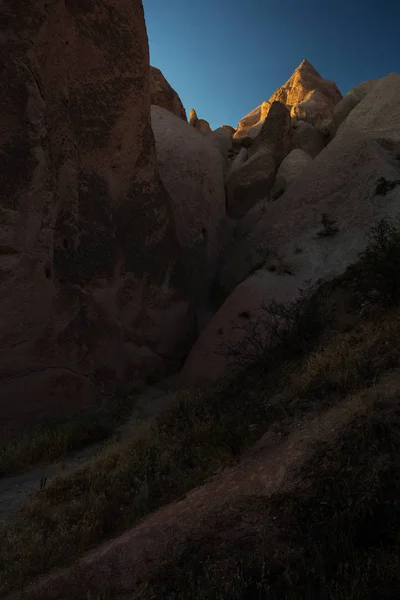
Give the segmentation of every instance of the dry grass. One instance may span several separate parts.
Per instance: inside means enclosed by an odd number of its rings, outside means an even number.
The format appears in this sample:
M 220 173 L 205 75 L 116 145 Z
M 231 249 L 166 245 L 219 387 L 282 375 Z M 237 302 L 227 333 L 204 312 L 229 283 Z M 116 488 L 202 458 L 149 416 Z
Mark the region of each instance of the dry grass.
M 2 527 L 0 553 L 0 593 L 21 587 L 35 576 L 75 558 L 89 548 L 131 526 L 151 511 L 181 496 L 233 460 L 269 428 L 279 424 L 280 431 L 289 431 L 294 421 L 338 401 L 348 394 L 371 384 L 378 375 L 399 365 L 400 310 L 394 307 L 363 322 L 352 306 L 352 294 L 345 296 L 346 278 L 328 285 L 331 294 L 321 294 L 328 306 L 325 332 L 318 328 L 301 344 L 299 353 L 293 352 L 295 344 L 288 336 L 272 363 L 268 358 L 268 369 L 261 368 L 266 357 L 229 384 L 220 386 L 206 395 L 197 391 L 177 392 L 171 405 L 151 427 L 144 428 L 134 440 L 111 444 L 85 467 L 57 480 L 30 499 L 17 518 Z M 383 417 L 365 424 L 368 434 L 356 428 L 344 433 L 340 448 L 328 450 L 329 460 L 321 457 L 304 471 L 304 478 L 313 473 L 310 495 L 278 499 L 265 509 L 270 515 L 275 510 L 286 538 L 282 552 L 271 558 L 270 547 L 280 548 L 280 541 L 266 543 L 257 536 L 243 554 L 249 558 L 244 566 L 229 547 L 221 556 L 222 565 L 218 566 L 218 554 L 211 545 L 207 556 L 202 555 L 206 544 L 193 549 L 193 556 L 206 570 L 192 572 L 189 557 L 182 567 L 181 582 L 179 565 L 172 565 L 176 574 L 165 583 L 165 598 L 309 598 L 357 598 L 355 589 L 366 590 L 355 573 L 364 573 L 368 556 L 355 550 L 348 551 L 343 547 L 354 539 L 341 532 L 353 522 L 342 518 L 343 514 L 365 525 L 369 523 L 363 515 L 388 497 L 386 474 L 393 466 L 387 457 L 398 442 L 398 433 Z M 375 549 L 374 561 L 392 577 L 397 546 L 395 542 L 384 550 L 384 559 L 379 563 L 379 549 Z M 331 531 L 337 533 L 334 551 L 328 552 L 327 548 L 332 539 Z M 326 557 L 336 565 L 340 578 L 333 576 Z M 363 490 L 361 500 L 345 507 L 358 491 Z M 351 461 L 363 457 L 364 463 L 348 464 L 347 452 Z M 300 595 L 309 587 L 310 595 Z M 266 553 L 267 562 L 258 560 Z M 316 550 L 313 538 L 314 533 L 318 542 Z
M 194 598 L 198 600 L 248 599 L 367 600 L 399 598 L 400 588 L 400 411 L 398 399 L 382 399 L 361 418 L 359 417 L 348 425 L 334 444 L 321 444 L 296 476 L 298 483 L 292 491 L 262 501 L 256 498 L 239 507 L 229 523 L 215 522 L 214 530 L 200 539 L 192 540 L 184 554 L 163 564 L 143 595 L 143 600 Z M 255 515 L 248 526 L 247 536 L 237 540 L 234 535 L 236 522 L 244 512 Z
M 363 323 L 354 330 L 346 333 L 340 332 L 331 337 L 330 341 L 310 353 L 302 365 L 302 370 L 296 374 L 296 382 L 297 394 L 301 396 L 313 392 L 323 391 L 327 394 L 332 392 L 339 393 L 350 393 L 372 382 L 386 370 L 396 367 L 399 363 L 400 353 L 397 341 L 400 335 L 400 310 L 395 309 L 374 320 Z
M 42 462 L 49 462 L 64 458 L 68 453 L 81 449 L 89 444 L 101 441 L 110 436 L 118 425 L 131 413 L 134 403 L 134 398 L 128 395 L 123 397 L 109 399 L 103 408 L 83 413 L 77 413 L 64 420 L 50 422 L 16 434 L 11 434 L 0 439 L 0 477 L 26 471 L 30 467 Z
M 34 576 L 74 558 L 87 549 L 105 539 L 118 534 L 154 509 L 181 496 L 231 461 L 268 428 L 279 422 L 280 429 L 289 429 L 293 420 L 337 400 L 348 392 L 372 383 L 372 362 L 379 357 L 380 365 L 375 364 L 375 374 L 398 363 L 400 350 L 392 341 L 400 334 L 400 314 L 394 311 L 377 322 L 364 323 L 348 335 L 332 335 L 329 341 L 310 355 L 294 359 L 277 367 L 273 373 L 263 374 L 257 369 L 206 396 L 197 391 L 177 393 L 172 404 L 153 426 L 145 428 L 135 440 L 111 444 L 85 467 L 58 480 L 31 498 L 17 519 L 5 526 L 2 531 L 4 542 L 0 549 L 1 591 L 23 585 Z

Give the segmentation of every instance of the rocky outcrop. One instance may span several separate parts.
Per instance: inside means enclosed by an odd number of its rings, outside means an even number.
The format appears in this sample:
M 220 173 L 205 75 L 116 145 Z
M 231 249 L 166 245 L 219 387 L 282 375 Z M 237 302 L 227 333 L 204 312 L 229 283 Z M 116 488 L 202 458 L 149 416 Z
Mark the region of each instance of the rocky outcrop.
M 325 146 L 325 140 L 323 134 L 311 124 L 304 121 L 298 121 L 293 124 L 293 130 L 292 149 L 300 149 L 306 152 L 313 158 L 314 158 L 322 151 Z
M 290 79 L 271 96 L 269 102 L 279 101 L 287 106 L 290 111 L 293 118 L 310 122 L 314 124 L 325 119 L 330 119 L 335 105 L 341 100 L 342 96 L 335 83 L 322 78 L 309 61 L 304 60 L 294 72 Z
M 225 166 L 227 166 L 230 153 L 232 146 L 232 133 L 227 129 L 221 127 L 211 132 L 205 137 L 211 141 L 213 145 L 217 148 L 223 157 Z
M 357 236 L 352 237 L 355 247 L 362 245 L 365 232 L 379 215 L 384 216 L 384 210 L 388 209 L 390 216 L 392 208 L 389 202 L 384 205 L 374 200 L 377 180 L 382 176 L 389 180 L 398 180 L 400 166 L 393 153 L 375 141 L 353 133 L 340 139 L 336 137 L 314 160 L 300 176 L 294 185 L 289 187 L 277 202 L 269 203 L 253 229 L 239 240 L 235 240 L 229 256 L 219 277 L 219 284 L 224 298 L 251 273 L 259 262 L 259 245 L 266 245 L 284 258 L 289 257 L 289 261 L 302 259 L 312 250 L 315 267 L 321 264 L 323 253 L 318 259 L 318 252 L 322 252 L 321 240 L 316 234 L 321 228 L 320 215 L 325 212 L 329 217 L 337 220 L 341 231 L 343 227 L 347 228 L 350 221 L 357 230 Z M 304 250 L 297 256 L 291 256 L 292 250 L 285 249 L 299 247 Z M 281 238 L 276 238 L 279 230 Z M 338 236 L 336 240 L 342 240 L 342 236 Z M 340 262 L 340 256 L 335 257 Z
M 279 167 L 274 185 L 271 191 L 271 199 L 278 199 L 284 192 L 301 174 L 312 162 L 312 159 L 309 154 L 300 149 L 295 149 L 288 154 Z
M 377 82 L 379 80 L 376 79 L 372 80 L 366 81 L 358 85 L 347 93 L 334 108 L 331 122 L 329 124 L 329 132 L 331 136 L 335 135 L 339 127 L 344 121 L 350 113 L 361 101 Z
M 202 119 L 199 119 L 195 110 L 194 108 L 190 109 L 189 124 L 193 127 L 198 131 L 204 134 L 209 133 L 212 131 L 210 126 L 208 122 Z
M 271 106 L 267 116 L 264 121 L 260 130 L 249 151 L 249 156 L 253 156 L 259 152 L 269 150 L 274 157 L 276 168 L 278 168 L 283 159 L 291 149 L 292 139 L 292 125 L 290 115 L 285 105 L 275 101 Z
M 269 149 L 260 151 L 232 170 L 230 172 L 226 182 L 227 196 L 227 206 L 228 214 L 232 217 L 239 218 L 245 214 L 252 206 L 262 199 L 267 199 L 275 179 L 276 167 L 275 160 Z
M 25 0 L 23 10 L 18 2 L 2 7 L 0 100 L 2 108 L 0 147 L 0 427 L 33 423 L 45 416 L 59 415 L 99 402 L 100 392 L 124 391 L 179 364 L 193 332 L 189 306 L 182 283 L 185 279 L 168 198 L 158 174 L 153 137 L 150 124 L 149 53 L 141 0 L 94 3 L 55 0 L 48 4 Z
M 366 245 L 368 230 L 381 218 L 393 219 L 398 217 L 400 198 L 400 188 L 396 187 L 387 193 L 384 203 L 377 194 L 377 182 L 382 176 L 391 181 L 400 179 L 400 166 L 393 153 L 386 144 L 353 132 L 349 135 L 335 138 L 319 155 L 277 202 L 268 203 L 261 212 L 254 206 L 250 227 L 243 228 L 241 237 L 236 236 L 226 254 L 226 263 L 219 277 L 220 297 L 226 300 L 193 347 L 183 368 L 181 376 L 182 382 L 196 384 L 215 380 L 226 375 L 229 367 L 228 355 L 220 350 L 244 338 L 247 329 L 260 315 L 260 301 L 266 303 L 273 298 L 279 302 L 287 302 L 296 297 L 299 289 L 340 275 Z M 334 236 L 318 235 L 323 229 L 320 216 L 324 213 L 337 223 L 338 231 Z
M 228 181 L 232 173 L 242 165 L 245 163 L 248 157 L 248 151 L 247 149 L 243 147 L 238 151 L 232 159 L 226 174 L 226 180 Z
M 208 136 L 201 136 L 188 124 L 161 108 L 152 106 L 152 126 L 155 138 L 158 165 L 162 181 L 169 195 L 177 234 L 182 250 L 182 259 L 187 267 L 193 303 L 199 304 L 207 291 L 207 286 L 213 274 L 213 269 L 219 250 L 220 233 L 222 222 L 225 217 L 225 195 L 223 169 L 224 165 L 222 157 Z
M 270 102 L 265 101 L 249 113 L 239 121 L 238 126 L 234 134 L 234 139 L 243 142 L 246 138 L 253 139 L 257 136 L 266 117 L 270 109 Z
M 236 160 L 229 171 L 226 184 L 227 190 L 227 205 L 229 215 L 236 218 L 241 217 L 261 199 L 267 199 L 275 179 L 275 175 L 280 163 L 290 150 L 291 142 L 291 121 L 289 113 L 285 106 L 276 101 L 272 106 L 262 125 L 260 132 L 248 151 L 248 159 L 244 161 L 246 149 L 242 148 L 239 154 L 242 158 Z
M 196 112 L 194 108 L 192 108 L 190 109 L 189 118 L 189 124 L 195 128 L 198 121 L 198 117 Z
M 195 129 L 204 134 L 211 133 L 212 131 L 208 121 L 207 121 L 203 119 L 198 119 L 196 124 Z
M 187 122 L 186 112 L 178 95 L 168 82 L 160 70 L 151 66 L 150 69 L 150 94 L 151 104 L 162 107 Z
M 344 120 L 338 129 L 337 136 L 346 136 L 355 133 L 361 133 L 366 136 L 376 139 L 383 139 L 390 143 L 396 143 L 400 142 L 400 74 L 392 73 L 376 82 L 369 82 L 356 92 L 356 98 L 362 98 Z
M 235 134 L 236 130 L 232 126 L 228 125 L 223 125 L 218 129 L 222 129 L 230 132 L 232 137 Z
M 257 138 L 274 102 L 279 102 L 287 107 L 291 117 L 295 122 L 300 120 L 319 125 L 323 122 L 331 119 L 335 105 L 341 100 L 342 96 L 335 83 L 324 79 L 320 75 L 307 60 L 303 60 L 290 79 L 271 96 L 269 100 L 264 102 L 240 120 L 234 136 L 234 141 L 239 144 L 250 145 L 252 140 Z

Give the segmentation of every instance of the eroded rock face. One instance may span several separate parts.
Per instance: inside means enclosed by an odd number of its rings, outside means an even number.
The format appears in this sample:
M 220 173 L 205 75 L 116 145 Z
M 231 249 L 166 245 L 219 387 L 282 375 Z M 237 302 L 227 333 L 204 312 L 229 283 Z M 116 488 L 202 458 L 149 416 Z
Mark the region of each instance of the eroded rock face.
M 189 118 L 189 124 L 194 127 L 196 126 L 198 119 L 198 117 L 195 109 L 193 108 L 190 109 Z
M 182 284 L 184 280 L 168 197 L 158 175 L 150 117 L 149 66 L 148 45 L 141 0 L 102 1 L 55 0 L 51 4 L 27 0 L 22 4 L 7 1 L 2 8 L 0 101 L 2 106 L 0 153 L 0 427 L 37 421 L 44 416 L 59 415 L 98 402 L 100 389 L 108 392 L 123 391 L 139 381 L 173 367 L 185 352 L 192 327 L 189 306 Z
M 239 121 L 237 129 L 234 134 L 235 140 L 242 141 L 248 138 L 253 139 L 257 136 L 266 117 L 270 109 L 270 102 L 264 101 L 261 105 L 257 107 Z
M 241 150 L 228 173 L 226 182 L 227 192 L 227 205 L 230 216 L 237 218 L 241 217 L 259 201 L 269 197 L 269 193 L 274 183 L 276 172 L 282 160 L 290 150 L 292 137 L 292 127 L 290 115 L 286 107 L 279 102 L 275 102 L 263 122 L 259 132 L 248 152 L 248 159 L 245 147 Z
M 279 102 L 273 102 L 267 116 L 264 121 L 260 130 L 249 151 L 249 156 L 254 155 L 261 150 L 264 151 L 268 149 L 274 157 L 276 168 L 278 168 L 283 159 L 289 152 L 291 148 L 292 138 L 292 125 L 290 115 L 285 105 Z
M 232 148 L 232 133 L 227 129 L 221 127 L 211 132 L 205 137 L 211 141 L 214 146 L 218 149 L 222 156 L 224 161 L 224 165 L 227 166 L 228 164 L 229 154 Z
M 231 217 L 238 218 L 244 216 L 260 199 L 267 199 L 275 180 L 276 166 L 273 154 L 268 150 L 261 150 L 256 154 L 237 165 L 234 169 L 230 171 L 226 184 L 227 194 L 227 207 L 228 213 Z
M 252 140 L 258 137 L 265 121 L 274 103 L 278 102 L 286 106 L 294 122 L 301 120 L 315 125 L 330 121 L 335 105 L 342 99 L 342 95 L 334 82 L 323 79 L 321 76 L 307 60 L 303 60 L 286 83 L 282 86 L 271 96 L 269 100 L 264 102 L 240 120 L 233 138 L 237 144 L 245 144 L 250 145 Z
M 294 72 L 290 79 L 273 94 L 269 101 L 270 103 L 277 101 L 287 105 L 293 117 L 313 123 L 323 120 L 331 118 L 334 106 L 341 100 L 342 96 L 335 83 L 322 78 L 309 61 L 304 60 Z
M 296 298 L 299 289 L 340 275 L 366 245 L 368 231 L 382 218 L 390 220 L 399 218 L 400 188 L 396 187 L 383 198 L 376 193 L 377 182 L 381 176 L 390 181 L 400 179 L 400 167 L 392 151 L 378 141 L 353 133 L 340 139 L 335 138 L 319 155 L 278 201 L 269 203 L 260 212 L 258 204 L 242 221 L 248 221 L 247 226 L 241 228 L 241 236 L 236 235 L 226 253 L 227 260 L 219 278 L 220 292 L 225 301 L 191 349 L 181 373 L 181 381 L 187 384 L 199 385 L 219 379 L 229 374 L 229 354 L 221 350 L 244 338 L 251 327 L 263 313 L 260 309 L 261 303 L 268 304 L 270 300 L 286 303 Z M 338 232 L 333 236 L 320 236 L 322 212 L 337 222 Z
M 395 73 L 391 73 L 378 81 L 366 82 L 365 87 L 357 90 L 356 97 L 361 99 L 344 120 L 337 131 L 337 136 L 343 136 L 351 135 L 353 131 L 356 134 L 360 134 L 376 139 L 383 139 L 390 143 L 396 144 L 400 142 L 400 74 Z
M 194 303 L 198 304 L 206 292 L 209 281 L 213 274 L 213 269 L 219 250 L 221 228 L 225 215 L 224 162 L 220 153 L 214 146 L 213 141 L 206 136 L 199 135 L 193 128 L 162 108 L 153 106 L 151 111 L 152 117 L 152 126 L 156 143 L 157 160 L 161 177 L 169 196 L 177 234 L 182 250 L 182 259 L 186 264 L 191 283 L 190 288 Z
M 298 121 L 293 126 L 293 136 L 292 145 L 293 149 L 300 149 L 306 152 L 313 158 L 314 158 L 322 151 L 325 146 L 325 139 L 321 132 L 311 124 L 304 121 Z
M 150 90 L 151 104 L 162 107 L 187 122 L 186 112 L 180 99 L 177 93 L 168 82 L 160 70 L 151 66 L 150 69 Z
M 341 233 L 353 228 L 348 240 L 352 247 L 360 248 L 365 238 L 365 233 L 375 220 L 386 215 L 392 216 L 395 204 L 388 201 L 383 204 L 374 200 L 377 180 L 381 177 L 396 181 L 400 175 L 400 167 L 393 154 L 374 140 L 353 133 L 340 139 L 336 137 L 316 158 L 299 177 L 294 185 L 289 187 L 278 201 L 269 203 L 262 216 L 248 233 L 235 243 L 219 277 L 219 283 L 225 297 L 252 272 L 259 261 L 258 247 L 263 243 L 283 257 L 296 264 L 311 252 L 312 262 L 316 269 L 328 257 L 321 253 L 321 240 L 316 234 L 321 228 L 320 215 L 325 212 L 329 217 L 337 220 Z M 342 235 L 328 240 L 334 248 L 342 243 Z M 333 252 L 328 261 L 331 266 L 343 259 Z M 296 246 L 304 250 L 298 255 L 290 255 Z
M 271 195 L 272 199 L 278 199 L 284 192 L 301 174 L 312 162 L 312 158 L 304 150 L 298 149 L 294 149 L 288 154 L 279 167 L 274 185 L 271 191 Z

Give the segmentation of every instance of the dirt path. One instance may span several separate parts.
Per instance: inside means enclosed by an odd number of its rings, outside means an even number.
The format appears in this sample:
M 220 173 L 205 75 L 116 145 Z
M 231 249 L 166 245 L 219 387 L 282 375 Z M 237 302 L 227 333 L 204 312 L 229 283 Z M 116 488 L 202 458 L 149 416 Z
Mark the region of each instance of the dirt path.
M 51 463 L 37 466 L 27 473 L 0 478 L 0 521 L 7 519 L 21 506 L 30 494 L 39 490 L 43 481 L 48 485 L 57 477 L 75 469 L 83 465 L 99 452 L 109 440 L 91 445 L 84 449 L 69 455 L 64 459 Z M 117 428 L 111 438 L 119 439 L 127 437 L 134 437 L 136 431 L 140 431 L 133 426 L 141 422 L 150 421 L 156 418 L 170 402 L 170 396 L 165 389 L 150 387 L 136 400 L 134 408 L 129 418 Z
M 288 491 L 298 484 L 295 473 L 312 453 L 314 444 L 334 441 L 346 425 L 356 417 L 360 416 L 384 394 L 386 399 L 397 397 L 400 383 L 400 376 L 398 372 L 387 373 L 381 381 L 364 392 L 349 397 L 340 404 L 305 422 L 295 424 L 289 436 L 283 441 L 279 441 L 279 436 L 266 435 L 246 454 L 238 464 L 221 472 L 204 485 L 193 490 L 183 499 L 160 509 L 118 538 L 101 546 L 88 554 L 69 569 L 57 571 L 43 579 L 35 585 L 29 597 L 33 599 L 54 600 L 61 596 L 66 600 L 78 597 L 77 590 L 82 591 L 87 583 L 96 581 L 103 590 L 109 585 L 122 586 L 129 598 L 135 597 L 138 580 L 145 580 L 149 573 L 156 573 L 163 561 L 172 556 L 179 557 L 190 539 L 200 538 L 206 532 L 214 533 L 217 522 L 235 523 L 236 535 L 241 535 L 241 529 L 250 535 L 246 512 L 239 509 L 255 497 L 267 500 L 274 493 Z M 244 522 L 236 524 L 238 514 L 243 514 Z M 233 535 L 230 528 L 220 535 Z M 18 595 L 10 596 L 7 600 L 16 600 Z M 252 526 L 257 527 L 256 521 Z

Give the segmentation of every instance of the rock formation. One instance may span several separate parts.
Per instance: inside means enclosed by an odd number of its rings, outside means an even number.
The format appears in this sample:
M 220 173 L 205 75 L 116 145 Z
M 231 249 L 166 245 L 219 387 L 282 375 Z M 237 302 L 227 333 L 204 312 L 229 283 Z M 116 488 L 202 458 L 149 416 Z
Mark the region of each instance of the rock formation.
M 368 85 L 364 84 L 367 89 L 358 90 L 357 97 L 362 98 L 343 121 L 337 132 L 337 136 L 346 136 L 355 133 L 360 133 L 370 138 L 386 140 L 388 143 L 397 144 L 400 140 L 400 75 L 395 73 L 391 73 L 376 82 L 368 82 Z
M 294 149 L 288 154 L 279 167 L 276 177 L 275 183 L 271 191 L 271 195 L 272 199 L 276 199 L 281 196 L 284 192 L 301 174 L 312 162 L 311 156 L 301 149 Z
M 262 124 L 268 113 L 270 108 L 270 102 L 264 101 L 263 103 L 254 109 L 239 121 L 238 126 L 234 135 L 234 139 L 242 141 L 247 138 L 252 139 L 258 135 Z
M 206 120 L 202 119 L 198 119 L 197 113 L 193 107 L 190 111 L 190 115 L 189 122 L 195 129 L 204 134 L 210 133 L 212 131 L 210 126 L 208 122 Z
M 293 121 L 301 120 L 314 124 L 319 124 L 323 121 L 330 121 L 335 105 L 341 100 L 342 96 L 336 85 L 332 82 L 324 79 L 319 74 L 307 60 L 303 60 L 288 81 L 273 94 L 268 101 L 264 102 L 240 120 L 234 138 L 237 143 L 245 143 L 257 137 L 273 103 L 279 102 L 287 106 Z
M 198 121 L 198 117 L 196 112 L 194 108 L 191 108 L 190 111 L 189 120 L 189 124 L 195 128 Z
M 274 102 L 258 134 L 248 152 L 248 160 L 242 160 L 238 160 L 235 167 L 229 171 L 226 184 L 227 188 L 227 205 L 229 214 L 234 217 L 242 216 L 261 199 L 267 199 L 274 182 L 276 172 L 281 162 L 290 150 L 292 138 L 292 129 L 290 116 L 286 107 L 278 102 Z
M 292 125 L 289 112 L 284 104 L 277 102 L 273 102 L 267 116 L 263 122 L 259 132 L 254 141 L 249 151 L 250 156 L 257 154 L 260 150 L 264 151 L 268 149 L 274 157 L 276 168 L 278 168 L 281 162 L 291 149 L 292 139 Z
M 322 151 L 325 146 L 325 140 L 323 135 L 319 130 L 309 123 L 300 120 L 293 124 L 293 132 L 292 149 L 300 149 L 306 152 L 313 158 L 314 158 Z
M 100 392 L 124 391 L 179 364 L 193 333 L 192 321 L 168 196 L 159 178 L 150 121 L 148 45 L 141 0 L 125 0 L 95 4 L 70 0 L 42 3 L 26 0 L 23 4 L 7 2 L 2 9 L 0 98 L 2 109 L 0 153 L 0 426 L 22 425 L 47 416 L 60 415 L 98 402 Z
M 377 183 L 382 176 L 390 181 L 400 179 L 400 164 L 395 158 L 395 150 L 388 148 L 385 140 L 377 140 L 353 130 L 346 135 L 337 136 L 316 158 L 276 202 L 268 203 L 263 211 L 257 209 L 240 236 L 235 236 L 223 268 L 217 279 L 221 298 L 227 298 L 192 349 L 182 371 L 182 382 L 200 383 L 219 379 L 227 374 L 228 365 L 226 353 L 221 352 L 221 348 L 242 339 L 245 334 L 244 324 L 250 325 L 262 314 L 260 303 L 274 299 L 280 302 L 287 302 L 295 298 L 299 289 L 316 282 L 328 280 L 341 274 L 365 246 L 367 231 L 381 218 L 398 219 L 400 202 L 400 187 L 396 187 L 387 193 L 384 203 L 377 194 Z M 337 222 L 338 232 L 333 236 L 318 236 L 322 228 L 320 216 L 324 213 Z M 382 111 L 380 121 L 376 110 L 374 125 L 382 133 L 387 113 Z M 386 132 L 387 138 L 395 138 L 398 120 L 393 119 L 391 133 Z M 393 116 L 396 100 L 394 95 L 385 107 Z M 359 122 L 365 126 L 366 118 L 363 112 L 364 120 Z M 244 312 L 248 318 L 244 321 L 241 316 Z
M 224 160 L 208 136 L 198 135 L 188 123 L 184 123 L 175 116 L 161 108 L 152 106 L 152 126 L 155 138 L 158 165 L 162 181 L 169 195 L 176 231 L 182 250 L 182 259 L 187 267 L 190 279 L 190 292 L 194 303 L 199 305 L 206 292 L 219 251 L 221 227 L 225 214 L 225 196 L 223 171 Z
M 186 112 L 178 95 L 165 78 L 160 70 L 151 66 L 150 69 L 150 92 L 151 104 L 162 107 L 187 122 Z
M 275 160 L 269 149 L 260 151 L 229 172 L 226 185 L 227 189 L 227 209 L 230 216 L 237 218 L 243 216 L 249 209 L 261 199 L 267 199 L 275 179 L 276 167 Z
M 290 79 L 272 95 L 269 102 L 279 101 L 287 105 L 291 112 L 291 116 L 297 119 L 308 121 L 314 124 L 319 121 L 331 118 L 334 106 L 341 100 L 342 96 L 335 83 L 322 78 L 309 61 L 304 60 L 294 72 Z

